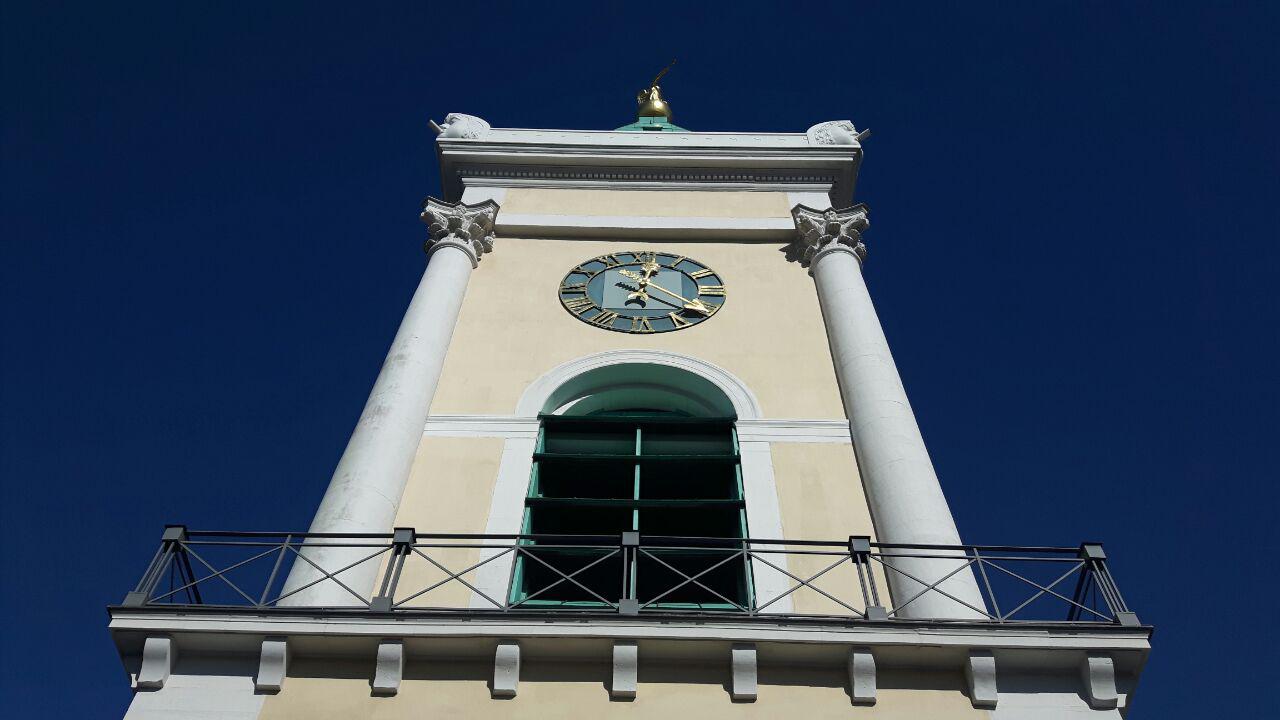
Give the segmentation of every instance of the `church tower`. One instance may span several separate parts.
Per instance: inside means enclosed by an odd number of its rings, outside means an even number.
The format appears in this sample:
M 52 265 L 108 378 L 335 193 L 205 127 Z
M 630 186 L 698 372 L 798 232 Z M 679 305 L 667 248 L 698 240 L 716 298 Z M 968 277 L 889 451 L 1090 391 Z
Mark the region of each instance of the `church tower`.
M 1127 606 L 1096 542 L 1061 547 L 975 546 L 962 542 L 909 403 L 864 278 L 870 210 L 853 198 L 867 133 L 845 120 L 818 123 L 802 133 L 696 132 L 678 126 L 656 80 L 638 94 L 635 122 L 611 131 L 495 128 L 480 118 L 456 113 L 435 124 L 442 188 L 424 203 L 425 269 L 348 444 L 306 532 L 197 531 L 171 524 L 137 585 L 111 610 L 111 632 L 136 691 L 127 718 L 530 718 L 810 717 L 961 718 L 1122 717 L 1149 651 L 1150 632 Z

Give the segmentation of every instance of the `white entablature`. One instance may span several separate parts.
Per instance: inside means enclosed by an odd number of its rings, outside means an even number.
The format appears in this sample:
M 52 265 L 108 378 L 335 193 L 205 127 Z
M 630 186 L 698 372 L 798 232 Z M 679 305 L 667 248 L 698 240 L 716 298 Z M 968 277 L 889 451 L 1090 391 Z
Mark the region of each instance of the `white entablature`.
M 850 204 L 862 155 L 861 147 L 848 121 L 821 122 L 804 133 L 640 132 L 491 128 L 481 119 L 454 113 L 437 141 L 445 199 L 457 200 L 468 187 L 605 187 L 633 189 L 726 189 L 826 193 L 836 207 Z

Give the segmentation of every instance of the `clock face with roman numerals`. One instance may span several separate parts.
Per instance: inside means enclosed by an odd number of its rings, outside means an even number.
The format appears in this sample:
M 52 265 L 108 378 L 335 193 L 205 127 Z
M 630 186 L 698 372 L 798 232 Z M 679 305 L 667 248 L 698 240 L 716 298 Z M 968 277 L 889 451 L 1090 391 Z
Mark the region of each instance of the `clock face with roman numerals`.
M 568 272 L 558 290 L 561 303 L 571 313 L 585 323 L 611 331 L 644 334 L 685 329 L 707 320 L 721 308 L 726 298 L 724 280 L 714 271 L 693 259 L 673 253 L 638 250 L 617 252 L 587 260 Z

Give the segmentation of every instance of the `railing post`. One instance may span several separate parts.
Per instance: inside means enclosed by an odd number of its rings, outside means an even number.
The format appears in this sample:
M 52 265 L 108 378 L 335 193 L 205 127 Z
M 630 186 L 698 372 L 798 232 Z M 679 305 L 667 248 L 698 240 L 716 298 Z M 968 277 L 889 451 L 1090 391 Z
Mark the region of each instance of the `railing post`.
M 393 607 L 393 599 L 405 560 L 412 551 L 412 547 L 416 540 L 416 530 L 412 528 L 395 528 L 392 541 L 392 550 L 380 588 L 379 594 L 372 598 L 369 609 L 375 612 L 390 612 Z
M 886 608 L 880 604 L 878 593 L 870 563 L 871 542 L 869 536 L 849 536 L 849 552 L 858 574 L 862 589 L 865 611 L 865 619 L 870 620 L 887 620 L 888 616 Z
M 175 555 L 177 544 L 187 539 L 187 531 L 185 526 L 179 525 L 166 525 L 162 537 L 161 545 L 138 584 L 133 591 L 127 593 L 122 603 L 124 607 L 140 607 L 146 605 L 163 574 L 164 570 Z
M 638 563 L 637 558 L 639 543 L 639 533 L 635 531 L 623 531 L 620 540 L 622 560 L 622 582 L 623 596 L 619 601 L 618 609 L 621 615 L 639 615 L 639 606 L 636 591 L 637 578 L 635 576 Z
M 1085 542 L 1080 546 L 1080 556 L 1085 562 L 1107 606 L 1118 624 L 1131 627 L 1142 626 L 1136 614 L 1128 609 L 1110 572 L 1106 562 L 1106 555 L 1101 544 Z

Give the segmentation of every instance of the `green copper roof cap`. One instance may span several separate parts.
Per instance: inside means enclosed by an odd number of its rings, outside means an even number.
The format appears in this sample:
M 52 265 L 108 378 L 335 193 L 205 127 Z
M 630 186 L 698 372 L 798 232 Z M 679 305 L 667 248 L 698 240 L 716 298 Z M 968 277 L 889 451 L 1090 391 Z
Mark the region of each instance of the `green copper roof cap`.
M 686 129 L 673 124 L 664 116 L 646 116 L 637 118 L 636 122 L 618 128 L 614 131 L 627 132 L 639 132 L 643 131 L 660 132 L 687 132 Z

